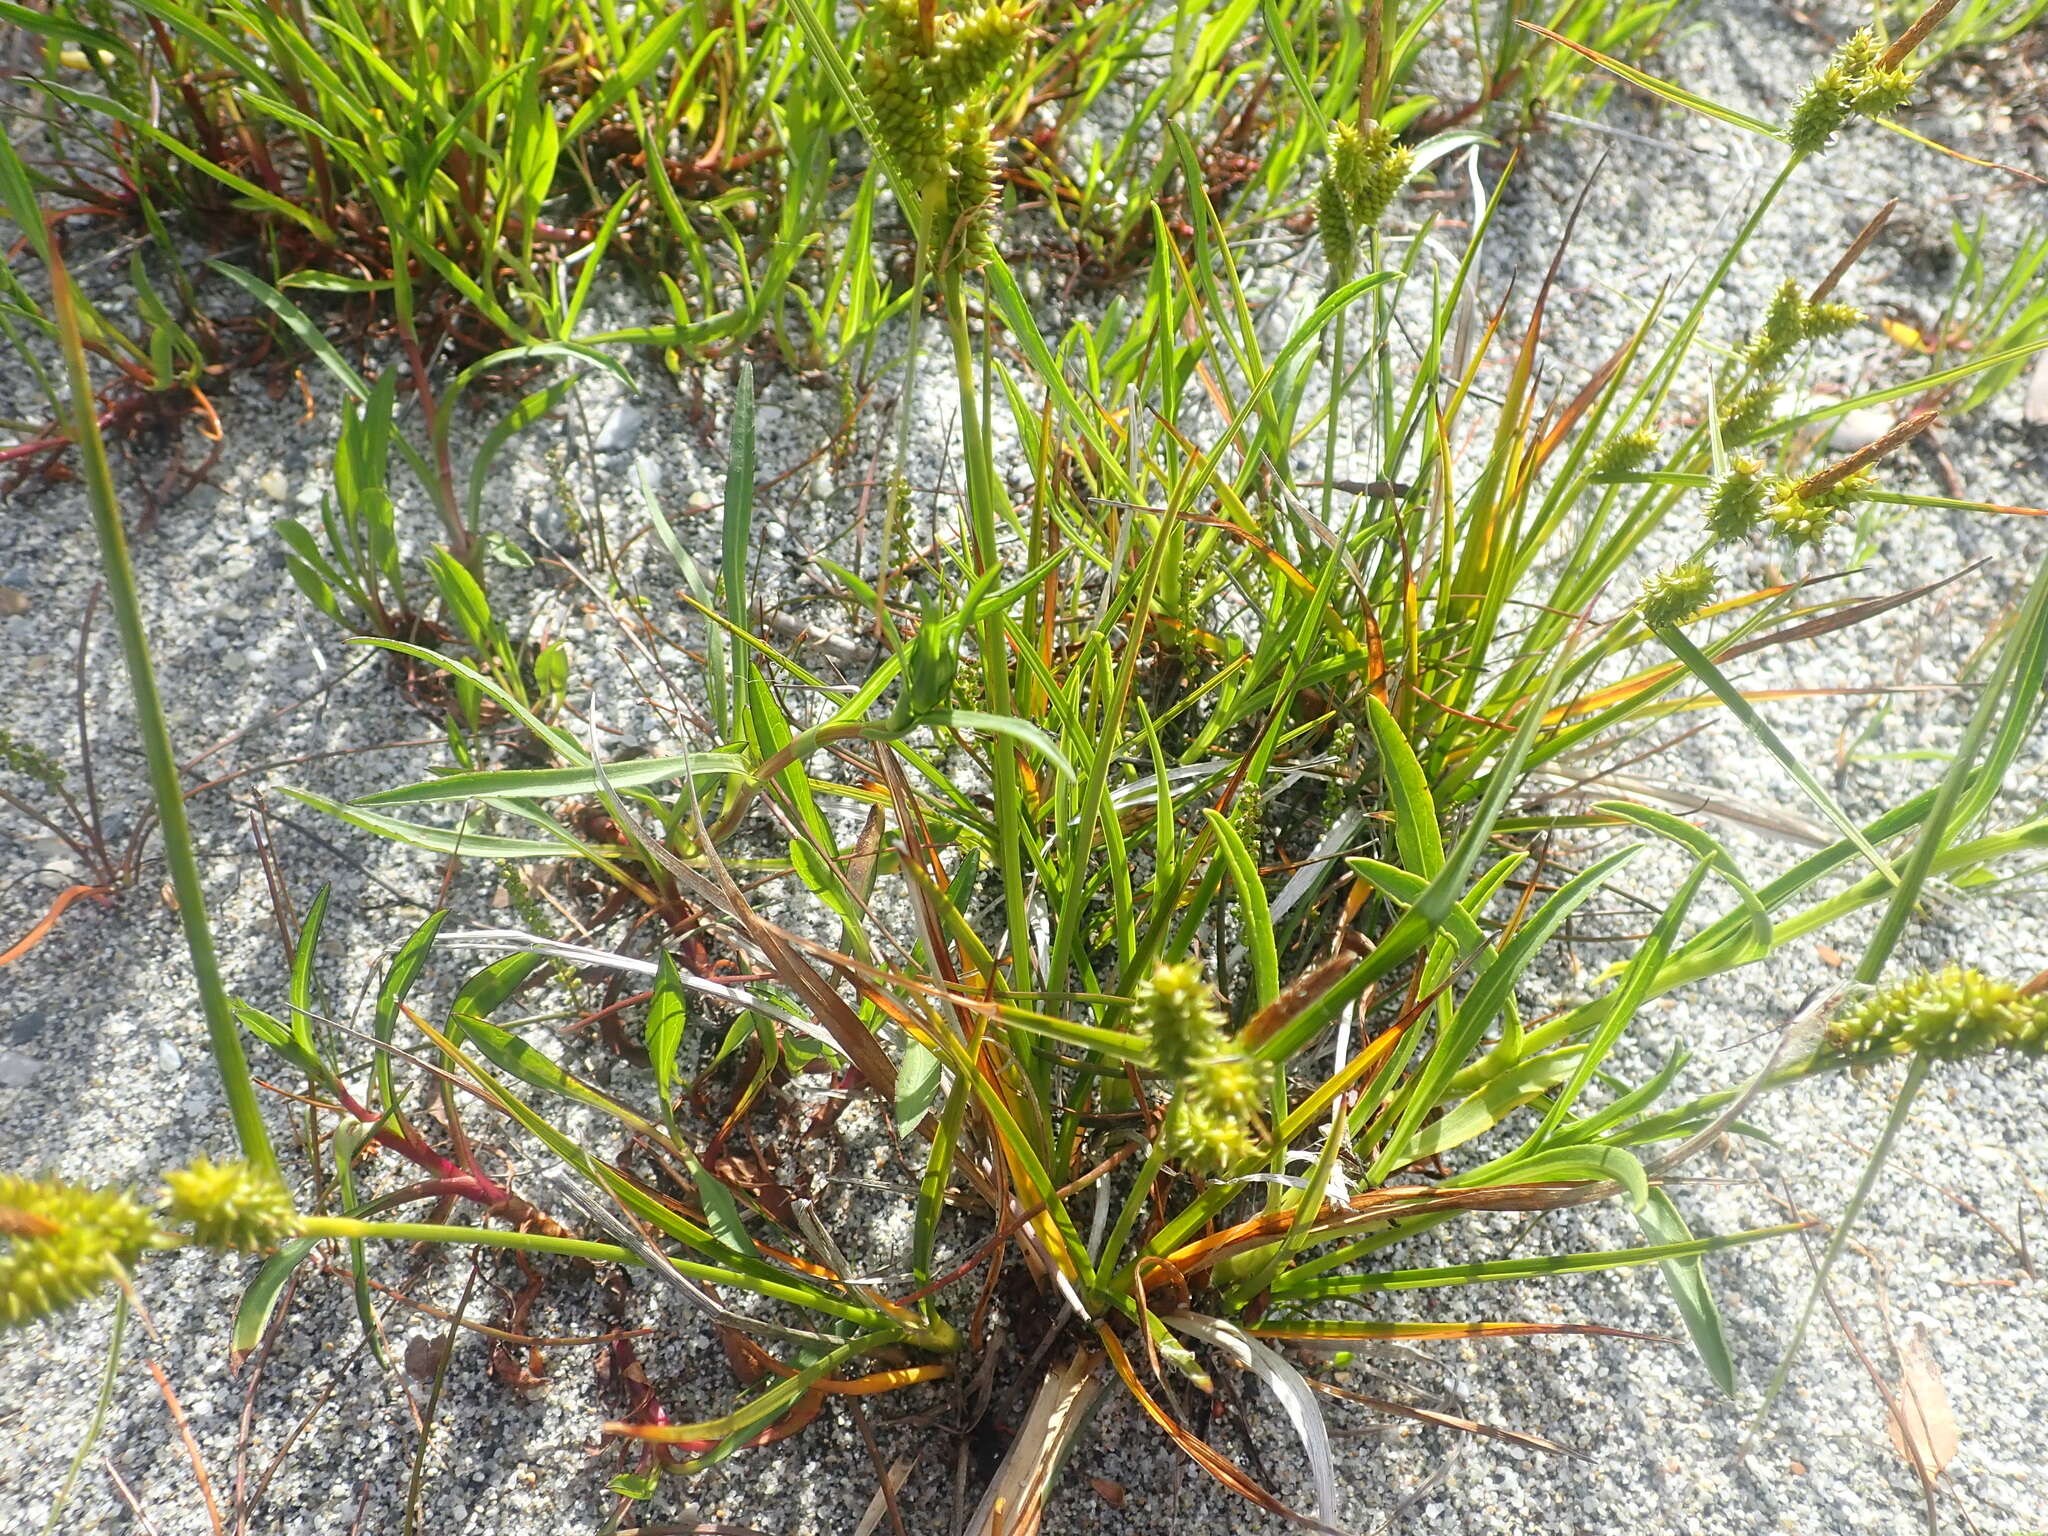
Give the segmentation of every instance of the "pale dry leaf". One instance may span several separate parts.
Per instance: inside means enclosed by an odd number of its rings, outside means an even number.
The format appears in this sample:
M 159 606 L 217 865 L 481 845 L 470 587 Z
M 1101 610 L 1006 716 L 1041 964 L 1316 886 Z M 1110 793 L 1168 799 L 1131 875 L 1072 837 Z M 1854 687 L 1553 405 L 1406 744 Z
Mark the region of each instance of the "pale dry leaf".
M 2026 422 L 2033 425 L 2048 425 L 2048 352 L 2042 352 L 2037 358 L 2031 371 L 2023 408 L 2023 417 Z
M 1893 1446 L 1907 1463 L 1918 1467 L 1928 1477 L 1938 1476 L 1954 1457 L 1959 1443 L 1959 1432 L 1940 1370 L 1935 1362 L 1925 1325 L 1917 1325 L 1900 1349 L 1901 1375 L 1894 1392 L 1895 1405 L 1887 1426 Z

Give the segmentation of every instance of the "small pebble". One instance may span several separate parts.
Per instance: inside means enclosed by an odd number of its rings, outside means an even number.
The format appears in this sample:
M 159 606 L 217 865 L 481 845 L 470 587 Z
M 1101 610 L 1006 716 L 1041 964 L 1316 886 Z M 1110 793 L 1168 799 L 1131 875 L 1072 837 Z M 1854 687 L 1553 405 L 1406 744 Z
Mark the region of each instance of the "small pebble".
M 10 1050 L 0 1050 L 0 1088 L 17 1088 L 26 1086 L 41 1070 L 41 1063 L 22 1053 Z
M 26 614 L 32 606 L 27 594 L 14 587 L 0 587 L 0 617 L 11 617 Z
M 258 481 L 258 488 L 273 501 L 282 503 L 288 499 L 290 489 L 286 476 L 281 469 L 273 468 L 262 475 Z
M 1894 425 L 1892 415 L 1880 409 L 1865 407 L 1847 412 L 1836 426 L 1830 440 L 1830 450 L 1839 454 L 1854 453 L 1877 440 Z
M 626 452 L 637 440 L 645 421 L 645 413 L 631 401 L 622 401 L 613 409 L 600 430 L 594 444 L 595 452 L 602 454 L 616 454 Z
M 182 1056 L 175 1046 L 168 1040 L 159 1038 L 156 1048 L 156 1061 L 159 1070 L 165 1073 L 175 1073 L 182 1066 Z

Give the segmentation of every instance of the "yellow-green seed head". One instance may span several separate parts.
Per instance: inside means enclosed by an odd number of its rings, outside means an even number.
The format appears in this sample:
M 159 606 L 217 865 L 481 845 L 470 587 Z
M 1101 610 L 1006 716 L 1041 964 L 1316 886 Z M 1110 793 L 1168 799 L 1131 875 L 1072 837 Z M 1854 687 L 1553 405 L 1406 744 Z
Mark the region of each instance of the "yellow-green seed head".
M 1328 142 L 1329 159 L 1326 174 L 1348 202 L 1363 186 L 1371 164 L 1364 135 L 1349 121 L 1339 121 L 1331 126 Z
M 1825 150 L 1833 136 L 1849 120 L 1855 85 L 1838 64 L 1831 64 L 1805 88 L 1781 131 L 1786 142 L 1796 151 L 1812 154 Z
M 12 1175 L 0 1175 L 0 1284 L 0 1332 L 68 1308 L 93 1294 L 151 1245 L 156 1230 L 147 1212 L 122 1190 L 92 1190 L 51 1178 L 32 1180 Z
M 1746 358 L 1758 372 L 1767 372 L 1776 368 L 1802 339 L 1805 305 L 1796 283 L 1788 278 L 1776 292 L 1762 324 L 1746 349 Z
M 1177 1084 L 1188 1081 L 1219 1048 L 1226 1021 L 1220 998 L 1204 977 L 1199 963 L 1192 961 L 1176 964 L 1161 964 L 1133 991 L 1134 1017 L 1151 1041 L 1154 1063 L 1162 1074 Z
M 1771 425 L 1781 388 L 1777 383 L 1762 384 L 1723 403 L 1720 426 L 1724 441 L 1733 444 L 1743 444 L 1758 435 Z
M 871 51 L 901 58 L 918 56 L 922 54 L 919 0 L 873 0 L 867 11 L 870 33 L 869 47 Z
M 1860 80 L 1868 76 L 1879 62 L 1884 51 L 1884 46 L 1873 28 L 1865 26 L 1855 32 L 1838 47 L 1833 61 L 1850 78 Z
M 949 156 L 949 176 L 945 218 L 944 242 L 951 264 L 964 271 L 983 267 L 995 254 L 993 235 L 997 191 L 995 151 L 985 113 L 977 108 L 956 113 Z
M 247 1251 L 260 1251 L 274 1246 L 291 1230 L 297 1216 L 288 1193 L 276 1179 L 242 1162 L 216 1164 L 202 1154 L 189 1167 L 165 1174 L 165 1210 L 170 1221 L 191 1227 L 193 1239 L 202 1246 Z
M 1190 1085 L 1200 1096 L 1218 1109 L 1248 1120 L 1258 1113 L 1263 1079 L 1251 1062 L 1241 1057 L 1214 1057 L 1200 1066 Z
M 1975 970 L 1952 965 L 1937 973 L 1926 973 L 1883 986 L 1832 1021 L 1826 1036 L 1826 1048 L 1836 1059 L 1858 1064 L 1896 1055 L 1924 1054 L 1948 1061 L 2003 1049 L 2033 1056 L 2048 1055 L 2048 996 L 2027 996 L 2014 984 L 1990 978 Z
M 1708 496 L 1705 519 L 1708 529 L 1719 543 L 1746 538 L 1756 527 L 1763 516 L 1766 487 L 1762 464 L 1756 460 L 1738 459 L 1732 462 L 1728 473 L 1715 483 Z
M 1807 498 L 1798 495 L 1792 486 L 1784 484 L 1766 509 L 1765 519 L 1774 534 L 1794 547 L 1818 547 L 1835 524 L 1835 508 L 1823 498 Z
M 1591 478 L 1596 481 L 1612 481 L 1636 472 L 1654 457 L 1661 444 L 1661 436 L 1652 428 L 1640 427 L 1611 438 L 1596 451 L 1590 471 Z
M 1164 1130 L 1164 1143 L 1167 1154 L 1183 1166 L 1199 1172 L 1220 1173 L 1258 1152 L 1260 1144 L 1256 1131 L 1246 1119 L 1233 1115 L 1201 1097 L 1189 1095 L 1176 1100 L 1167 1117 Z
M 1918 76 L 1908 69 L 1881 67 L 1884 47 L 1874 31 L 1866 27 L 1851 36 L 1803 93 L 1781 133 L 1796 150 L 1810 153 L 1822 150 L 1853 113 L 1875 118 L 1896 111 L 1909 100 Z
M 1355 268 L 1356 244 L 1348 203 L 1333 163 L 1319 180 L 1316 191 L 1316 213 L 1317 229 L 1332 285 L 1339 285 L 1349 280 Z
M 1385 152 L 1374 157 L 1365 177 L 1351 199 L 1351 210 L 1355 227 L 1361 230 L 1373 228 L 1379 224 L 1413 171 L 1413 153 L 1407 146 L 1392 143 L 1390 137 Z
M 1846 333 L 1864 323 L 1864 313 L 1857 307 L 1846 303 L 1825 301 L 1820 303 L 1804 305 L 1802 309 L 1802 334 L 1806 340 L 1826 339 Z
M 1915 72 L 1903 69 L 1873 70 L 1860 79 L 1852 100 L 1852 108 L 1865 117 L 1884 117 L 1896 112 L 1909 103 L 1918 78 Z
M 995 4 L 986 4 L 968 12 L 941 16 L 928 76 L 934 104 L 941 112 L 966 102 L 985 89 L 1021 43 L 1026 30 L 1025 17 Z
M 1653 626 L 1680 624 L 1694 617 L 1711 599 L 1715 584 L 1715 571 L 1702 561 L 1695 560 L 1674 565 L 1647 580 L 1637 602 L 1637 609 L 1644 622 Z

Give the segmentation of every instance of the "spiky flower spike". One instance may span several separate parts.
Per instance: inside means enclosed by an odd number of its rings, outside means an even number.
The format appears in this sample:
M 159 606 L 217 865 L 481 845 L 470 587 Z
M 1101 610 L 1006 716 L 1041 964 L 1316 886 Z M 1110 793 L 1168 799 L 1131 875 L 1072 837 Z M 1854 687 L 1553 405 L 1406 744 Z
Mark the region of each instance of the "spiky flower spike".
M 995 154 L 985 111 L 978 107 L 959 109 L 950 135 L 949 172 L 943 231 L 949 261 L 964 271 L 984 267 L 995 254 L 993 235 L 993 212 L 997 197 Z
M 156 1232 L 147 1212 L 123 1191 L 87 1189 L 50 1178 L 35 1180 L 0 1174 L 0 1283 L 0 1331 L 17 1327 L 69 1307 L 93 1294 L 151 1245 Z
M 1738 458 L 1732 462 L 1728 472 L 1715 483 L 1708 495 L 1705 518 L 1708 529 L 1718 543 L 1744 539 L 1756 528 L 1763 515 L 1766 486 L 1761 461 Z
M 2048 996 L 2026 996 L 2019 987 L 1952 964 L 1938 973 L 1926 973 L 1883 986 L 1834 1020 L 1826 1034 L 1825 1049 L 1839 1063 L 1863 1065 L 1890 1056 L 1923 1054 L 1944 1060 L 1958 1060 L 2000 1049 L 2036 1056 L 2048 1055 Z
M 1334 160 L 1318 182 L 1316 193 L 1316 225 L 1331 283 L 1334 287 L 1350 280 L 1355 268 L 1357 247 L 1346 196 Z
M 1661 443 L 1660 435 L 1652 428 L 1641 427 L 1610 439 L 1595 452 L 1589 477 L 1598 483 L 1617 480 L 1642 468 L 1657 452 Z
M 1353 274 L 1359 242 L 1377 226 L 1413 170 L 1413 152 L 1376 120 L 1359 127 L 1341 120 L 1331 126 L 1328 139 L 1329 159 L 1316 193 L 1318 231 L 1333 284 L 1345 281 Z
M 1801 95 L 1781 132 L 1786 142 L 1802 154 L 1824 151 L 1833 135 L 1854 115 L 1877 117 L 1896 111 L 1909 100 L 1917 75 L 1899 66 L 1887 64 L 1874 32 L 1866 27 L 1851 36 Z
M 1714 570 L 1702 561 L 1694 560 L 1672 566 L 1647 580 L 1637 602 L 1637 609 L 1645 623 L 1654 626 L 1680 624 L 1694 617 L 1712 598 L 1715 582 Z
M 1722 437 L 1730 444 L 1744 443 L 1759 435 L 1771 425 L 1782 386 L 1776 382 L 1762 384 L 1742 393 L 1723 403 L 1720 422 Z
M 273 1247 L 291 1231 L 296 1214 L 287 1190 L 273 1178 L 240 1161 L 216 1165 L 202 1154 L 187 1168 L 165 1174 L 165 1212 L 172 1222 L 190 1226 L 193 1240 L 201 1246 L 258 1252 Z
M 1745 348 L 1744 357 L 1760 375 L 1777 369 L 1799 344 L 1840 335 L 1861 323 L 1865 316 L 1854 306 L 1837 302 L 1809 302 L 1802 297 L 1795 282 L 1788 278 L 1778 289 L 1761 326 Z
M 1787 277 L 1776 292 L 1762 324 L 1746 350 L 1747 360 L 1760 372 L 1767 372 L 1775 368 L 1803 338 L 1802 315 L 1804 302 L 1795 281 Z
M 1026 30 L 1025 16 L 990 2 L 968 12 L 941 15 L 936 26 L 936 43 L 927 75 L 935 103 L 942 111 L 966 103 L 987 87 L 1021 42 Z
M 1774 532 L 1793 546 L 1814 547 L 1821 543 L 1837 520 L 1837 514 L 1867 498 L 1877 482 L 1868 471 L 1857 471 L 1823 486 L 1812 481 L 1780 481 L 1773 489 L 1764 516 Z
M 917 0 L 876 0 L 869 12 L 870 36 L 862 55 L 863 91 L 875 115 L 883 145 L 912 184 L 921 189 L 941 179 L 946 173 L 945 148 L 940 115 L 931 102 Z
M 1160 966 L 1134 990 L 1135 1015 L 1151 1041 L 1154 1063 L 1177 1090 L 1166 1120 L 1164 1143 L 1168 1154 L 1192 1170 L 1220 1172 L 1258 1149 L 1259 1073 L 1225 1034 L 1226 1021 L 1220 1000 L 1196 962 Z
M 873 110 L 882 145 L 928 208 L 943 189 L 942 224 L 931 236 L 946 248 L 947 260 L 980 266 L 993 253 L 987 237 L 988 210 L 993 198 L 994 171 L 984 99 L 995 77 L 1020 44 L 1027 30 L 1026 14 L 989 1 L 966 11 L 938 13 L 929 38 L 922 27 L 919 0 L 872 0 L 868 40 L 862 54 L 863 90 Z

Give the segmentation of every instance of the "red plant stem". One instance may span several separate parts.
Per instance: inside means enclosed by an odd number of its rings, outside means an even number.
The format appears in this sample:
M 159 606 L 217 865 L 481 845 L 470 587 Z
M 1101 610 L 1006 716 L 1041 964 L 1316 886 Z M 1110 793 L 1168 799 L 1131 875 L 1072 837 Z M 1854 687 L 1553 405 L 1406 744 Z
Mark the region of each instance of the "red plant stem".
M 499 1206 L 510 1198 L 509 1191 L 475 1167 L 465 1167 L 443 1155 L 414 1134 L 384 1128 L 373 1133 L 372 1143 L 391 1150 L 438 1177 L 421 1187 L 426 1194 L 458 1196 L 489 1207 Z M 363 1124 L 375 1124 L 383 1118 L 356 1099 L 346 1085 L 337 1081 L 334 1086 L 343 1110 Z

